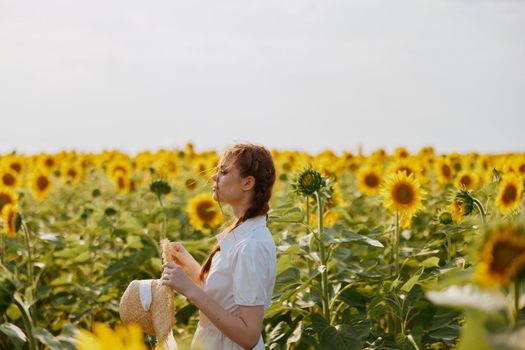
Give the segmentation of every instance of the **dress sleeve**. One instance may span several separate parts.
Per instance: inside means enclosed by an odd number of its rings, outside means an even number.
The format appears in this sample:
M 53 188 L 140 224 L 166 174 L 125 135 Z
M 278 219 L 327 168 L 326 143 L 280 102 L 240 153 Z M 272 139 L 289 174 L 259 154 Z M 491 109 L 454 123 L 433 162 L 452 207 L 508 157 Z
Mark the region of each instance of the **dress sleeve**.
M 252 241 L 240 247 L 235 254 L 233 264 L 233 294 L 234 300 L 237 305 L 255 306 L 256 305 L 265 305 L 267 300 L 269 273 L 269 254 L 267 253 L 265 245 L 261 242 Z

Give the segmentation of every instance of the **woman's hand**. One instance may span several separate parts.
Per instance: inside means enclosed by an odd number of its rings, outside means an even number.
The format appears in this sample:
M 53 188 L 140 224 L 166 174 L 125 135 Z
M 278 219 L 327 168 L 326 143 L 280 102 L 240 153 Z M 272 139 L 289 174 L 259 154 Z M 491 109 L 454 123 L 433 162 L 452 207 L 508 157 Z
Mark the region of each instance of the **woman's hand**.
M 196 261 L 193 257 L 185 248 L 182 243 L 176 242 L 170 242 L 170 250 L 171 256 L 174 262 L 181 267 L 186 270 L 194 266 Z
M 166 263 L 162 266 L 164 270 L 162 276 L 162 285 L 166 285 L 179 293 L 187 297 L 193 293 L 198 286 L 195 284 L 181 267 L 174 263 Z
M 200 269 L 201 269 L 200 265 L 193 257 L 185 248 L 182 243 L 176 242 L 170 242 L 170 250 L 171 257 L 175 263 L 184 269 L 184 270 L 196 284 L 201 285 L 202 283 L 199 279 Z

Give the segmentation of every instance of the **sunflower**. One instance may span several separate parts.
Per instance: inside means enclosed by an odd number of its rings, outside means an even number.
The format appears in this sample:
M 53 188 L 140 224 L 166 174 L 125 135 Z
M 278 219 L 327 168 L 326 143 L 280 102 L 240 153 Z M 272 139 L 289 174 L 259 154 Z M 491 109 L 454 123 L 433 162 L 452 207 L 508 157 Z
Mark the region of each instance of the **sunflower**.
M 17 213 L 14 205 L 10 204 L 9 204 L 4 207 L 2 211 L 2 215 L 4 223 L 4 230 L 5 234 L 9 237 L 14 237 L 16 233 L 17 230 L 16 225 Z
M 58 160 L 52 155 L 44 154 L 43 155 L 39 155 L 37 159 L 37 166 L 42 170 L 48 173 L 48 174 L 53 172 L 56 168 L 58 164 Z
M 52 183 L 50 178 L 48 174 L 40 169 L 37 169 L 32 173 L 30 182 L 32 190 L 34 196 L 38 201 L 42 201 L 49 193 L 52 187 Z
M 128 174 L 120 171 L 117 171 L 111 178 L 111 179 L 115 186 L 117 192 L 123 194 L 127 193 L 132 190 L 133 184 Z
M 222 217 L 217 204 L 210 193 L 204 192 L 190 199 L 186 207 L 186 212 L 189 218 L 190 223 L 195 229 L 208 234 L 212 229 L 219 227 L 222 222 Z
M 439 157 L 436 162 L 435 165 L 435 169 L 437 174 L 438 182 L 441 184 L 447 184 L 452 182 L 453 176 L 454 175 L 453 171 L 453 167 L 449 159 L 445 157 Z
M 296 174 L 294 182 L 292 184 L 292 188 L 295 193 L 299 195 L 306 196 L 311 196 L 315 193 L 326 187 L 327 183 L 326 178 L 322 176 L 320 172 L 314 169 L 315 168 L 308 167 Z
M 395 157 L 398 158 L 406 158 L 410 156 L 410 152 L 404 147 L 397 147 L 394 152 Z
M 515 278 L 525 270 L 525 232 L 521 226 L 510 224 L 505 224 L 495 228 L 488 234 L 488 238 L 481 248 L 481 257 L 480 262 L 476 268 L 474 276 L 474 280 L 484 287 L 491 287 L 496 284 L 504 287 L 509 285 Z
M 467 170 L 463 170 L 458 173 L 458 174 L 455 180 L 455 185 L 457 188 L 461 188 L 472 189 L 478 186 L 479 178 L 478 176 L 475 172 Z
M 382 178 L 381 172 L 378 167 L 370 166 L 365 166 L 359 170 L 357 175 L 358 179 L 358 185 L 359 189 L 363 194 L 371 196 L 378 194 L 381 186 Z
M 161 176 L 170 177 L 174 177 L 178 173 L 180 169 L 180 165 L 179 165 L 174 157 L 169 156 L 165 156 L 155 162 L 155 167 L 157 170 L 159 175 Z
M 108 177 L 113 178 L 118 176 L 118 174 L 122 174 L 129 177 L 131 174 L 133 169 L 129 161 L 122 159 L 118 159 L 110 162 L 107 166 L 107 173 Z
M 499 209 L 502 214 L 506 214 L 518 208 L 520 204 L 521 198 L 522 193 L 524 188 L 523 183 L 523 179 L 517 174 L 512 172 L 504 175 L 499 185 L 499 190 L 498 195 L 496 199 L 496 203 Z
M 0 187 L 0 214 L 2 214 L 4 209 L 6 206 L 11 205 L 15 206 L 17 203 L 17 197 L 14 191 L 8 188 L 4 188 Z
M 19 186 L 20 182 L 18 175 L 15 171 L 7 167 L 2 170 L 0 170 L 0 186 L 6 187 L 8 188 L 15 189 Z
M 6 167 L 14 171 L 18 174 L 20 175 L 20 174 L 24 173 L 26 167 L 25 164 L 25 160 L 23 157 L 19 156 L 9 156 L 5 161 L 5 163 Z
M 514 161 L 514 167 L 518 173 L 519 172 L 522 176 L 525 176 L 525 155 L 521 155 L 523 156 L 517 157 Z
M 452 220 L 455 222 L 459 222 L 462 217 L 468 215 L 473 211 L 474 207 L 474 201 L 472 197 L 468 191 L 463 189 L 456 193 L 451 203 L 448 208 L 452 214 Z
M 61 168 L 61 176 L 63 181 L 67 183 L 68 182 L 74 185 L 78 184 L 81 180 L 83 176 L 83 172 L 81 166 L 75 162 L 64 162 Z
M 147 350 L 145 343 L 144 345 L 142 330 L 137 324 L 131 324 L 127 326 L 117 325 L 113 331 L 107 326 L 101 323 L 95 323 L 93 326 L 93 333 L 86 330 L 82 329 L 75 335 L 77 350 Z
M 399 171 L 392 174 L 387 177 L 381 187 L 380 193 L 384 198 L 383 206 L 393 211 L 398 211 L 401 216 L 400 226 L 404 228 L 409 226 L 412 217 L 416 211 L 422 208 L 422 196 L 427 193 L 421 188 L 419 181 L 415 178 L 414 174 L 407 175 L 405 171 Z

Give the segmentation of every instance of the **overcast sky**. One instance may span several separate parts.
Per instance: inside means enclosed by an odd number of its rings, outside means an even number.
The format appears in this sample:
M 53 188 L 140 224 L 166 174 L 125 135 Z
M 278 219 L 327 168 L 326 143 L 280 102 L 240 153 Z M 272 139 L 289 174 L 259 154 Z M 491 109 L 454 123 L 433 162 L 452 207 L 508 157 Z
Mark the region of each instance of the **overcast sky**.
M 96 151 L 106 148 L 118 148 L 131 153 L 146 149 L 181 147 L 190 140 L 199 149 L 220 149 L 237 142 L 255 142 L 271 147 L 315 152 L 325 149 L 357 151 L 360 144 L 366 153 L 382 146 L 388 150 L 403 145 L 414 151 L 425 145 L 433 145 L 438 152 L 467 151 L 492 152 L 525 151 L 525 1 L 513 0 L 406 0 L 294 0 L 132 1 L 128 0 L 42 1 L 0 0 L 0 153 L 16 150 L 23 152 L 67 150 Z

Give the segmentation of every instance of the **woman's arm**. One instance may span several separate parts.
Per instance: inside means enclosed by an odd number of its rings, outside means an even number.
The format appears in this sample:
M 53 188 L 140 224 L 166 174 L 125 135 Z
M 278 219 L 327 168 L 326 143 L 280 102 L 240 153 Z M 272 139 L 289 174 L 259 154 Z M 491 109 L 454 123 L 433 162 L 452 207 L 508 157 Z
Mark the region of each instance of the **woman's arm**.
M 218 303 L 206 294 L 198 285 L 194 283 L 182 268 L 173 263 L 167 263 L 163 265 L 164 271 L 162 279 L 162 283 L 174 289 L 181 294 L 185 295 L 188 300 L 198 307 L 217 328 L 230 339 L 241 346 L 246 349 L 251 349 L 257 345 L 262 331 L 262 326 L 264 315 L 264 309 L 263 305 L 253 306 L 239 306 L 240 315 L 236 316 L 232 314 L 225 309 Z
M 254 306 L 245 306 L 239 305 L 240 316 L 235 316 L 229 312 L 213 299 L 206 294 L 201 288 L 195 288 L 187 297 L 193 304 L 197 306 L 218 329 L 229 338 L 246 349 L 251 349 L 256 346 L 260 338 L 262 330 L 262 326 L 264 315 L 264 309 L 262 305 Z

